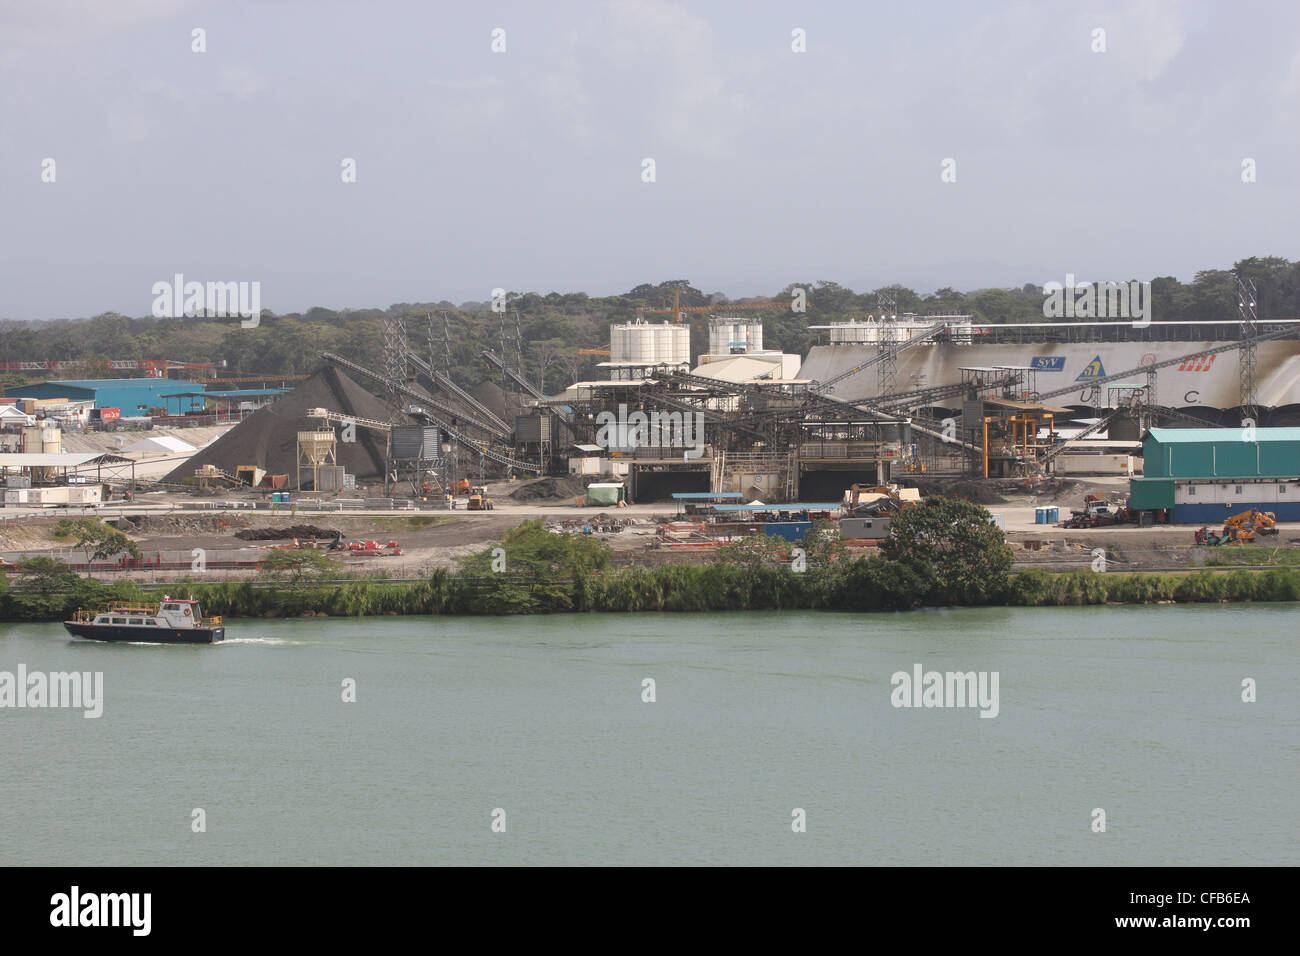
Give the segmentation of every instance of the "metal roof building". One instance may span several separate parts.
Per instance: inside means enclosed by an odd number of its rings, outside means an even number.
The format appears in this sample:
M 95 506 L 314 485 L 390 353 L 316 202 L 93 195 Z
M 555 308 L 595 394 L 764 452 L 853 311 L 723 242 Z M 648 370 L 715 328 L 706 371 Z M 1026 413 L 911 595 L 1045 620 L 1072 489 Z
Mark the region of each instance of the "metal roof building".
M 1144 477 L 1130 479 L 1130 507 L 1138 510 L 1169 509 L 1172 513 L 1171 520 L 1176 523 L 1215 523 L 1251 508 L 1274 512 L 1279 520 L 1300 520 L 1300 428 L 1152 428 L 1144 442 Z
M 97 408 L 113 407 L 121 409 L 123 415 L 129 417 L 148 414 L 149 408 L 168 408 L 167 396 L 187 396 L 172 401 L 173 408 L 179 401 L 182 411 L 201 411 L 204 407 L 204 399 L 185 395 L 194 392 L 194 385 L 189 382 L 155 378 L 82 380 L 56 380 L 10 387 L 5 390 L 6 396 L 43 399 L 52 398 L 65 398 L 73 400 L 91 400 Z

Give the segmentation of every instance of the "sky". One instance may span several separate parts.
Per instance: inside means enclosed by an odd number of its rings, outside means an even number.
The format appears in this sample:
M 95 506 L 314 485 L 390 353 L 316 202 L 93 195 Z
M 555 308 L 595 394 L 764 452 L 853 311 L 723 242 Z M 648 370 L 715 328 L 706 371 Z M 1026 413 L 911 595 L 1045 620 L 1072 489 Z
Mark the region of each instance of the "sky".
M 861 291 L 897 282 L 923 292 L 1060 281 L 1183 278 L 1257 254 L 1300 258 L 1300 5 L 1281 2 L 928 2 L 904 3 L 625 0 L 531 3 L 113 0 L 0 0 L 0 319 L 149 314 L 160 280 L 260 282 L 262 307 L 281 314 L 314 308 L 385 308 L 394 302 L 487 300 L 494 290 L 612 294 L 674 278 L 733 296 L 776 293 L 790 282 L 832 280 Z

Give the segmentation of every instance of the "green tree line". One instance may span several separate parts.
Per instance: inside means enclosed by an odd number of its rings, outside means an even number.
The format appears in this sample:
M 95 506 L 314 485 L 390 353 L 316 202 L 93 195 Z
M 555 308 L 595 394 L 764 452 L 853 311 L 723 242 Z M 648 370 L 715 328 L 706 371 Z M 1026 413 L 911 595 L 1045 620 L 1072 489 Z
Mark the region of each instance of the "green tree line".
M 446 301 L 392 304 L 385 309 L 335 310 L 322 307 L 278 315 L 265 311 L 258 327 L 244 330 L 237 322 L 197 318 L 161 319 L 108 312 L 91 318 L 28 322 L 0 319 L 0 354 L 11 360 L 58 360 L 76 363 L 58 378 L 111 378 L 120 375 L 108 365 L 109 359 L 160 358 L 223 366 L 233 374 L 307 374 L 319 366 L 319 351 L 334 351 L 377 369 L 382 368 L 383 321 L 386 314 L 406 315 L 409 342 L 422 354 L 429 350 L 426 315 L 433 315 L 441 339 L 444 312 L 450 334 L 452 378 L 467 388 L 500 376 L 480 358 L 483 348 L 501 349 L 502 314 L 492 311 L 491 301 L 453 303 Z M 671 309 L 678 287 L 685 307 L 733 303 L 720 293 L 705 293 L 683 278 L 638 286 L 620 295 L 593 297 L 583 293 L 507 293 L 504 319 L 512 336 L 518 320 L 525 374 L 550 394 L 576 380 L 597 377 L 598 356 L 582 356 L 577 350 L 608 345 L 608 324 L 634 320 L 638 309 Z M 1017 289 L 986 288 L 963 293 L 948 287 L 926 294 L 898 285 L 858 292 L 830 280 L 806 280 L 735 302 L 771 300 L 783 305 L 754 313 L 764 320 L 765 345 L 805 355 L 819 334 L 808 327 L 876 315 L 882 295 L 892 295 L 899 313 L 971 313 L 981 324 L 1042 321 L 1042 286 L 1030 282 Z M 1243 259 L 1230 270 L 1201 270 L 1189 284 L 1170 276 L 1152 278 L 1152 313 L 1163 321 L 1237 320 L 1235 273 L 1256 281 L 1261 318 L 1300 317 L 1300 263 L 1277 257 Z M 692 356 L 707 351 L 707 316 L 689 313 Z M 0 374 L 0 386 L 52 378 L 48 373 L 20 374 Z M 794 312 L 788 307 L 797 288 L 806 294 L 806 311 Z M 1083 277 L 1095 280 L 1127 281 L 1121 276 Z M 659 312 L 646 317 L 660 322 L 670 316 Z
M 821 528 L 800 545 L 760 535 L 719 549 L 707 565 L 614 568 L 609 546 L 588 536 L 550 533 L 538 522 L 527 522 L 512 530 L 501 543 L 464 559 L 456 569 L 438 569 L 422 582 L 314 581 L 299 568 L 272 571 L 284 575 L 278 588 L 256 587 L 252 582 L 187 580 L 166 584 L 169 593 L 193 595 L 208 616 L 252 617 L 410 615 L 481 615 L 582 612 L 783 610 L 900 611 L 933 606 L 1053 606 L 1114 603 L 1300 601 L 1300 570 L 1289 566 L 1258 573 L 1241 569 L 1223 573 L 1201 571 L 1181 576 L 1159 574 L 1011 572 L 1011 554 L 985 510 L 964 501 L 937 498 L 895 516 L 891 537 L 877 554 L 855 558 Z M 115 601 L 147 601 L 157 593 L 129 580 L 109 584 L 81 578 L 50 558 L 33 560 L 16 589 L 0 573 L 0 620 L 65 620 L 77 610 Z

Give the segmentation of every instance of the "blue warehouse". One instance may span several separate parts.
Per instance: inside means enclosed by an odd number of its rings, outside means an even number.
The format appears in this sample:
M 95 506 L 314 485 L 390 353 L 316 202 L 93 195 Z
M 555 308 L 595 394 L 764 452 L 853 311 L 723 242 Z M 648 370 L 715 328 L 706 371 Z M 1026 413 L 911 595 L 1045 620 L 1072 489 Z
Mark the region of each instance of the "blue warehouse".
M 151 408 L 161 408 L 174 415 L 204 410 L 204 399 L 196 396 L 194 383 L 160 378 L 139 378 L 135 379 L 78 380 L 52 381 L 6 388 L 5 397 L 26 397 L 39 399 L 62 398 L 77 401 L 91 400 L 96 408 L 119 407 L 124 417 L 147 416 Z

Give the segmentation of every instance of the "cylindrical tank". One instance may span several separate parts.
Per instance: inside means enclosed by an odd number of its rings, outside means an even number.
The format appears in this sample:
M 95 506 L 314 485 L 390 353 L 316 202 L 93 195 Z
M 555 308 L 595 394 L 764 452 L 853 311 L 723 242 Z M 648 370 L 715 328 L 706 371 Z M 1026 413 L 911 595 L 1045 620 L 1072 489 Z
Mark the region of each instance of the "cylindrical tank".
M 670 327 L 669 345 L 667 361 L 671 364 L 690 364 L 690 331 L 686 325 L 679 324 Z
M 639 325 L 629 328 L 629 334 L 628 361 L 645 364 L 655 364 L 655 335 L 653 329 L 646 325 Z
M 618 325 L 610 325 L 610 343 L 611 361 L 626 361 L 627 347 L 627 339 L 626 326 Z
M 724 337 L 722 328 L 720 323 L 713 321 L 709 323 L 709 355 L 720 355 L 726 352 L 720 347 Z

